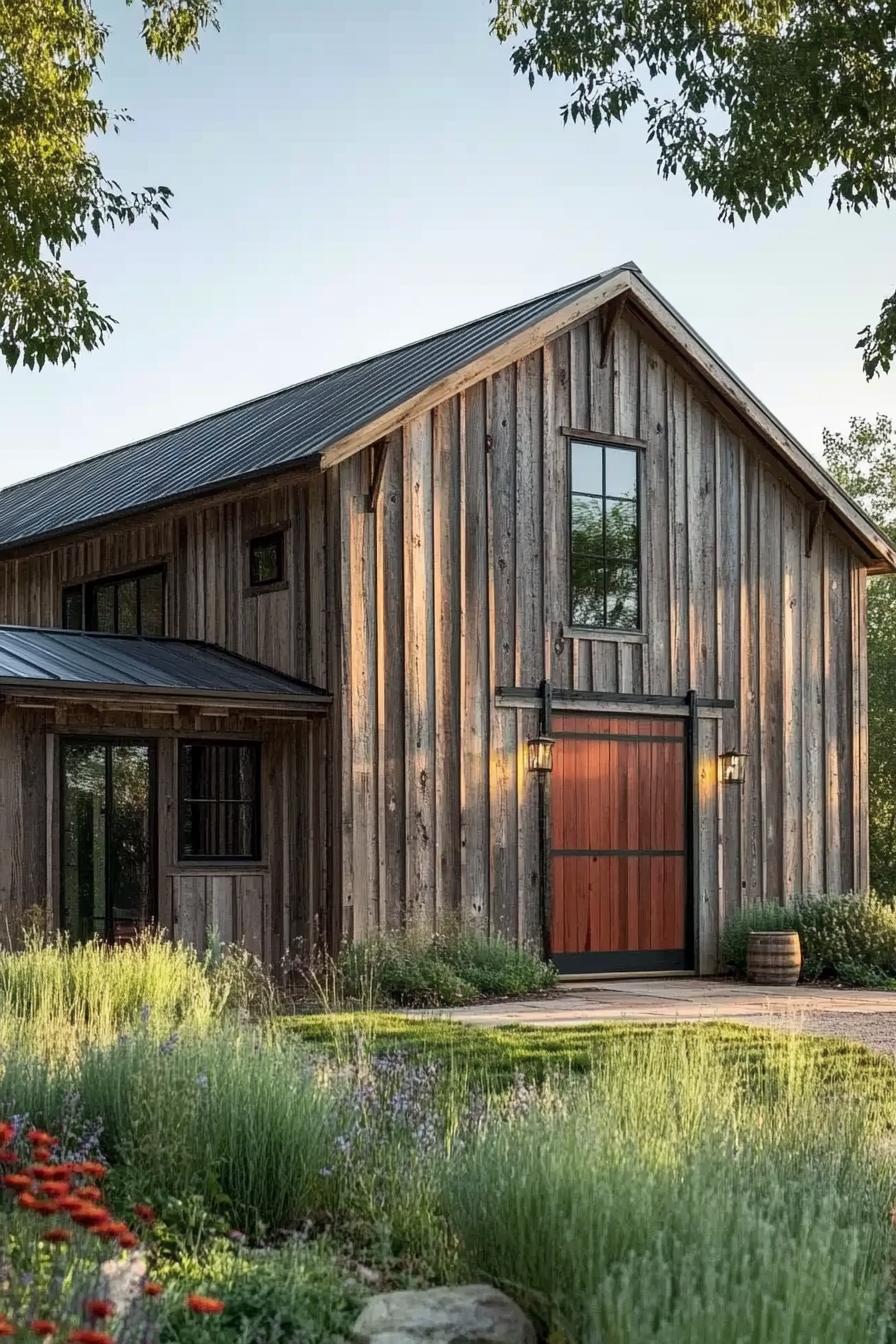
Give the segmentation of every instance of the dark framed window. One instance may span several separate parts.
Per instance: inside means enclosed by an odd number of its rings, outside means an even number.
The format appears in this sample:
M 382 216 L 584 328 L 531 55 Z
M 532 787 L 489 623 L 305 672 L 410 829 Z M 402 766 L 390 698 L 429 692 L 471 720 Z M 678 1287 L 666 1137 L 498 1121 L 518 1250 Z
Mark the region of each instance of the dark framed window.
M 164 566 L 157 566 L 65 587 L 62 594 L 62 628 L 108 633 L 151 636 L 165 636 L 165 591 L 166 579 Z
M 179 806 L 178 811 L 178 851 L 180 860 L 260 860 L 260 744 L 255 742 L 224 742 L 208 740 L 181 740 L 178 745 Z
M 570 513 L 570 568 L 571 622 L 575 626 L 624 631 L 639 631 L 641 626 L 641 574 L 639 520 L 640 496 L 640 453 L 638 449 L 571 439 L 569 446 Z
M 285 580 L 285 533 L 281 530 L 253 538 L 249 543 L 249 588 L 258 589 L 281 583 Z

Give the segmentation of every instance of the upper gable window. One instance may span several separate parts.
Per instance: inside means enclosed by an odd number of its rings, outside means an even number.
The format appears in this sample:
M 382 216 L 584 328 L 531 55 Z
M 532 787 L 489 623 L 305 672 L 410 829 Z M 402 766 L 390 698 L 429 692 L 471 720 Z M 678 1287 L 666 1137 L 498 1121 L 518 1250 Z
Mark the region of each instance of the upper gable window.
M 571 622 L 576 626 L 625 631 L 640 630 L 640 549 L 639 528 L 640 478 L 638 449 L 573 439 L 570 444 L 570 548 Z
M 252 539 L 249 543 L 249 583 L 251 589 L 262 589 L 285 581 L 285 540 L 283 531 L 279 530 Z
M 165 569 L 160 566 L 66 587 L 62 595 L 62 624 L 64 629 L 78 629 L 102 633 L 151 636 L 163 636 L 165 632 Z

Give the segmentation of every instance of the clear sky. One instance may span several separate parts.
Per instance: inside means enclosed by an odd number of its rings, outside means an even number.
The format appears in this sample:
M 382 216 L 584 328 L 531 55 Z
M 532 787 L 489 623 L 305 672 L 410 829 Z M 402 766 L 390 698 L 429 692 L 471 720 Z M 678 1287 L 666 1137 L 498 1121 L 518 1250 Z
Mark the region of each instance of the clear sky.
M 527 86 L 488 30 L 488 0 L 223 0 L 222 29 L 179 66 L 162 67 L 145 55 L 137 39 L 140 14 L 120 0 L 99 0 L 97 11 L 113 26 L 101 96 L 112 106 L 127 106 L 135 122 L 101 147 L 108 172 L 128 187 L 164 183 L 175 191 L 171 221 L 156 234 L 147 224 L 104 237 L 72 259 L 99 304 L 121 323 L 108 344 L 70 369 L 0 374 L 0 485 L 50 469 L 432 332 L 632 259 L 809 449 L 819 451 L 822 426 L 845 429 L 850 414 L 896 413 L 896 375 L 865 384 L 854 337 L 896 285 L 896 221 L 884 211 L 853 220 L 828 213 L 823 185 L 772 221 L 731 228 L 717 222 L 714 205 L 659 177 L 640 120 L 601 135 L 561 124 L 562 85 Z

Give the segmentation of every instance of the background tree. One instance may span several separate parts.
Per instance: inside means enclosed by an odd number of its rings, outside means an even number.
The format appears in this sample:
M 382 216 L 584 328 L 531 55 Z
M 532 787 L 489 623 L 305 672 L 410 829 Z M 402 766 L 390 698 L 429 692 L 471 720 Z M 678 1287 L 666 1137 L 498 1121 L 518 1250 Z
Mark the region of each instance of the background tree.
M 171 192 L 163 185 L 128 193 L 105 176 L 92 144 L 128 118 L 124 112 L 108 110 L 92 93 L 110 30 L 97 19 L 89 0 L 0 0 L 0 351 L 11 369 L 21 360 L 28 367 L 67 361 L 104 340 L 115 323 L 94 306 L 83 283 L 63 263 L 64 254 L 94 233 L 147 216 L 155 227 L 166 214 Z M 144 13 L 142 37 L 148 52 L 159 59 L 176 60 L 197 43 L 204 27 L 215 26 L 219 0 L 124 0 L 126 4 L 141 3 Z
M 831 170 L 829 206 L 857 213 L 896 198 L 896 0 L 692 0 L 497 0 L 492 27 L 500 41 L 513 42 L 512 61 L 516 73 L 572 81 L 573 90 L 562 117 L 600 127 L 639 107 L 645 115 L 648 139 L 658 146 L 658 169 L 665 177 L 681 172 L 691 189 L 714 199 L 725 222 L 763 217 L 783 208 L 823 171 Z M 877 324 L 859 333 L 866 377 L 888 370 L 896 355 L 896 293 L 884 301 Z
M 888 895 L 896 896 L 896 580 L 885 578 L 868 580 L 868 664 L 869 688 L 870 790 L 869 810 L 872 884 Z M 825 462 L 834 476 L 892 539 L 896 541 L 896 427 L 890 417 L 879 415 L 873 422 L 862 418 L 852 418 L 847 436 L 824 431 Z

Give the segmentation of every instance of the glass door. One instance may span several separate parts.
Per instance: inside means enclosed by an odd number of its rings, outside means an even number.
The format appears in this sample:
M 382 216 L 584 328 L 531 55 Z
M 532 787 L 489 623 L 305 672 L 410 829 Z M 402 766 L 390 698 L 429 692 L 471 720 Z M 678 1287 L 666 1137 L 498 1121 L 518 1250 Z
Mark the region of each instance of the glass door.
M 78 941 L 98 936 L 114 942 L 129 941 L 155 917 L 154 825 L 155 753 L 151 742 L 104 739 L 63 739 L 61 747 L 62 898 L 62 926 Z

